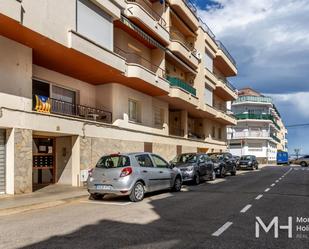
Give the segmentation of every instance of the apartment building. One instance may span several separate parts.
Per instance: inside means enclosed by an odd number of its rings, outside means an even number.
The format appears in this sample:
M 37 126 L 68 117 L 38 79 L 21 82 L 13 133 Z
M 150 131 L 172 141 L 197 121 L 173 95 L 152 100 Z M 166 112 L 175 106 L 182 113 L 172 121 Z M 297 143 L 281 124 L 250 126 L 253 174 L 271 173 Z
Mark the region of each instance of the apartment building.
M 236 63 L 224 46 L 215 37 L 209 28 L 198 18 L 194 5 L 184 0 L 65 0 L 61 1 L 49 0 L 12 0 L 0 1 L 0 192 L 10 194 L 31 192 L 49 184 L 67 184 L 79 187 L 85 179 L 87 169 L 93 167 L 102 155 L 108 153 L 146 151 L 158 153 L 170 161 L 177 153 L 203 151 L 223 151 L 227 149 L 226 126 L 236 124 L 236 119 L 226 112 L 226 102 L 236 99 L 237 95 L 227 78 L 237 74 Z
M 282 120 L 279 112 L 273 102 L 271 97 L 264 96 L 258 92 L 250 88 L 245 88 L 240 90 L 239 91 L 237 100 L 233 101 L 231 105 L 231 109 L 237 119 L 237 125 L 233 127 L 228 127 L 228 137 L 229 149 L 231 153 L 238 156 L 247 155 L 255 155 L 261 163 L 276 162 L 277 151 L 287 151 L 287 141 L 286 137 L 287 131 Z

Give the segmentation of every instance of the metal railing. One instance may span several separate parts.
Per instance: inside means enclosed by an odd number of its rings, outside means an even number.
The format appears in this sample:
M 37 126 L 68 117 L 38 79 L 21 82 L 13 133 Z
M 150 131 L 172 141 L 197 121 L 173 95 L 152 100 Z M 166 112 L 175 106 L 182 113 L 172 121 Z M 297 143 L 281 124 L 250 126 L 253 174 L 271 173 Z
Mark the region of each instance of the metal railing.
M 265 138 L 265 139 L 270 137 L 270 136 L 269 132 L 263 131 L 245 131 L 241 132 L 234 132 L 229 134 L 229 138 L 232 139 L 249 138 Z
M 167 77 L 166 76 L 165 70 L 163 69 L 159 66 L 154 64 L 149 60 L 143 57 L 138 54 L 133 52 L 129 52 L 125 51 L 118 47 L 114 47 L 114 52 L 118 54 L 126 59 L 127 63 L 136 64 L 140 65 L 145 68 L 149 70 L 155 74 L 163 78 Z
M 271 120 L 272 122 L 273 118 L 272 115 L 268 114 L 255 114 L 244 113 L 240 114 L 234 114 L 237 119 L 240 120 L 248 119 L 265 120 Z
M 237 92 L 237 88 L 234 86 L 233 85 L 233 84 L 226 79 L 220 78 L 219 80 L 224 84 L 231 90 L 236 93 Z
M 224 55 L 225 54 L 235 67 L 236 67 L 236 62 L 234 58 L 232 56 L 228 51 L 221 41 L 217 40 L 216 41 L 216 42 L 218 46 L 219 49 L 223 51 Z
M 282 141 L 277 137 L 277 136 L 272 134 L 271 137 L 272 139 L 279 143 Z
M 197 9 L 193 2 L 189 0 L 183 0 L 183 1 L 185 4 L 195 16 L 196 18 L 197 16 Z
M 160 14 L 153 10 L 153 6 L 152 5 L 149 1 L 145 0 L 125 0 L 130 3 L 134 3 L 140 6 L 146 10 L 160 25 L 165 28 L 167 24 L 166 23 L 166 22 L 162 17 Z
M 205 32 L 212 38 L 214 42 L 216 42 L 215 39 L 216 38 L 215 35 L 206 23 L 200 18 L 199 19 L 200 25 L 201 27 L 204 31 Z
M 49 113 L 58 114 L 62 115 L 75 117 L 88 120 L 107 123 L 112 123 L 112 113 L 108 111 L 91 107 L 85 106 L 84 105 L 72 104 L 72 103 L 60 100 L 51 98 L 46 98 L 49 106 L 48 111 Z M 35 102 L 38 100 L 34 97 L 33 99 L 35 106 L 39 104 Z M 47 111 L 44 112 L 47 113 Z
M 272 103 L 272 98 L 268 97 L 260 96 L 251 96 L 245 95 L 247 96 L 240 96 L 234 101 L 233 102 L 233 103 L 250 102 L 267 103 L 273 104 Z
M 171 86 L 175 86 L 181 88 L 191 94 L 195 96 L 196 96 L 196 89 L 187 83 L 178 78 L 169 76 L 166 77 L 166 78 L 169 82 Z

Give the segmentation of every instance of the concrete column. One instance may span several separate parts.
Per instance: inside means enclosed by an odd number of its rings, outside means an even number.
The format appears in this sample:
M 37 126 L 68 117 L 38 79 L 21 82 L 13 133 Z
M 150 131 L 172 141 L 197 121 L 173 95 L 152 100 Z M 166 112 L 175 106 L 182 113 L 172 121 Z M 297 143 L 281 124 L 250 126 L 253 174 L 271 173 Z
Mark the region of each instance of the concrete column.
M 184 132 L 184 137 L 187 138 L 188 138 L 188 114 L 187 110 L 182 110 L 181 113 L 181 128 Z
M 77 187 L 81 186 L 80 181 L 80 136 L 73 136 L 72 139 L 72 186 Z
M 33 143 L 32 130 L 14 128 L 12 132 L 14 133 L 14 161 L 13 159 L 14 165 L 14 194 L 27 193 L 32 192 L 32 173 L 33 169 L 32 156 L 32 149 Z
M 8 129 L 6 133 L 6 193 L 9 194 L 13 195 L 14 193 L 14 153 L 15 149 L 14 142 L 15 141 L 14 136 L 14 129 Z

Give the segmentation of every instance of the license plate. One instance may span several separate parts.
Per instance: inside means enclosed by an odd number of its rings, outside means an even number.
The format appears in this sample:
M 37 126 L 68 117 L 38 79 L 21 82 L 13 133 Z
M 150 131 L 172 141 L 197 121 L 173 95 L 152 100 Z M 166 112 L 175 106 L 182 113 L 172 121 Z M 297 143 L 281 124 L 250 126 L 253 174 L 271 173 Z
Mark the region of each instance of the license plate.
M 96 189 L 99 190 L 111 190 L 112 188 L 112 186 L 108 185 L 96 185 Z
M 241 165 L 242 168 L 246 168 L 248 166 L 246 165 Z

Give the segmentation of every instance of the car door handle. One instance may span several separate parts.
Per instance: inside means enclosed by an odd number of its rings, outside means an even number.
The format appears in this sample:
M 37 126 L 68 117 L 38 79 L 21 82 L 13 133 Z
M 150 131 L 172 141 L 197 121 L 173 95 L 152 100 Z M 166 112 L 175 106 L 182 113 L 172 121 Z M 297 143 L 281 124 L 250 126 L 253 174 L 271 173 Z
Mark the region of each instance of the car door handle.
M 144 173 L 145 173 L 149 172 L 146 170 L 141 171 Z
M 163 171 L 159 171 L 159 173 L 163 173 Z

